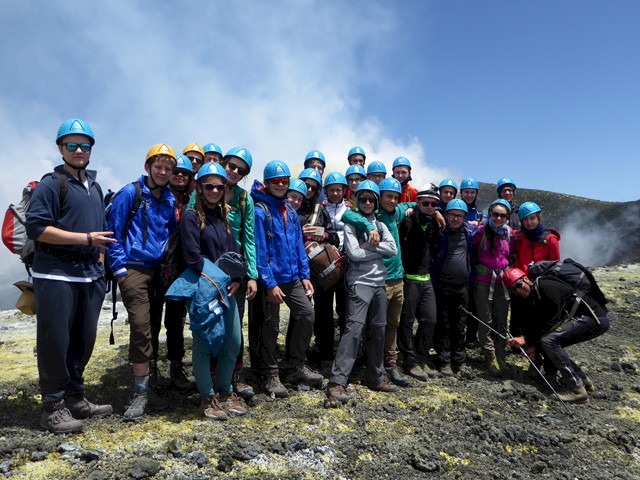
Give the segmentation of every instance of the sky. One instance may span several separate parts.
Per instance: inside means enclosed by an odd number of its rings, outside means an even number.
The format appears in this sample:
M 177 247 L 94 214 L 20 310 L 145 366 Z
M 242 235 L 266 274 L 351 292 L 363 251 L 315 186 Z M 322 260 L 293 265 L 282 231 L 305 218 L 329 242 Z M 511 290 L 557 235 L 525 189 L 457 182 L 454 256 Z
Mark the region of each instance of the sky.
M 112 0 L 105 2 L 29 0 L 5 3 L 0 11 L 0 138 L 2 142 L 4 173 L 0 179 L 0 202 L 18 201 L 23 185 L 51 170 L 60 160 L 54 141 L 59 124 L 73 116 L 89 122 L 97 139 L 90 161 L 104 189 L 118 189 L 142 174 L 146 152 L 155 143 L 167 143 L 180 152 L 188 143 L 218 143 L 224 151 L 242 145 L 253 153 L 254 167 L 244 186 L 249 187 L 268 160 L 284 159 L 297 174 L 308 151 L 319 148 L 328 160 L 327 171 L 345 171 L 347 151 L 356 144 L 366 149 L 367 161 L 382 160 L 389 169 L 394 158 L 405 155 L 413 164 L 413 185 L 467 176 L 492 183 L 507 175 L 520 187 L 548 190 L 609 201 L 631 201 L 640 198 L 638 186 L 640 141 L 640 4 L 636 1 L 552 0 L 529 1 L 483 0 L 323 1 L 301 0 L 224 2 L 213 0 L 188 2 Z

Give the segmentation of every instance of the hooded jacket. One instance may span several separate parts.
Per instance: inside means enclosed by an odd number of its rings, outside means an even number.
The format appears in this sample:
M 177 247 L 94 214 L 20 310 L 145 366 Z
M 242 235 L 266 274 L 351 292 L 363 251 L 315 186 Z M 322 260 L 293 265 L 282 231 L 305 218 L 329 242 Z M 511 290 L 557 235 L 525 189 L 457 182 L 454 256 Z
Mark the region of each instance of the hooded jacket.
M 254 211 L 254 202 L 250 195 L 243 189 L 236 184 L 233 188 L 233 195 L 227 205 L 231 207 L 227 217 L 234 233 L 239 250 L 242 254 L 247 262 L 248 266 L 247 277 L 254 280 L 258 280 L 258 274 L 256 266 L 256 253 L 254 235 L 255 222 Z
M 268 209 L 271 218 L 270 222 L 262 208 L 258 204 L 254 206 L 255 220 L 255 234 L 257 269 L 260 281 L 266 289 L 271 289 L 281 284 L 293 283 L 298 280 L 310 280 L 310 272 L 301 229 L 296 212 L 286 203 L 285 199 L 279 199 L 267 193 L 265 186 L 256 179 L 251 189 L 251 195 L 255 203 L 263 203 Z M 267 238 L 267 233 L 271 233 L 273 238 Z
M 141 176 L 137 181 L 142 185 L 142 196 L 140 206 L 132 220 L 127 233 L 126 240 L 123 244 L 123 232 L 135 199 L 136 192 L 133 184 L 127 184 L 115 195 L 108 217 L 108 226 L 117 242 L 109 244 L 109 249 L 107 253 L 107 261 L 116 278 L 123 276 L 127 273 L 127 266 L 131 266 L 143 268 L 153 268 L 159 265 L 163 257 L 166 245 L 170 236 L 177 227 L 175 208 L 175 198 L 168 187 L 162 189 L 162 195 L 158 200 L 151 192 L 146 182 L 146 176 Z
M 536 241 L 532 241 L 527 238 L 523 230 L 520 230 L 515 236 L 515 256 L 514 267 L 519 269 L 527 273 L 530 264 L 541 261 L 554 260 L 560 260 L 560 248 L 559 244 L 560 236 L 559 232 L 553 229 L 545 229 L 544 234 Z

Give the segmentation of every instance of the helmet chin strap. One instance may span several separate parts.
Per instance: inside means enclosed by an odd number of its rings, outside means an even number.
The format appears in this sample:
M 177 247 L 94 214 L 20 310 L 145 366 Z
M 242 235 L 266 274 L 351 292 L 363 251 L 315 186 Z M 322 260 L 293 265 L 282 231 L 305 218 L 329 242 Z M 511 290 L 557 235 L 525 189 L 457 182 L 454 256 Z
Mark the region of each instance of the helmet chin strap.
M 161 186 L 157 184 L 153 178 L 152 172 L 150 168 L 148 179 L 150 180 L 150 181 L 154 186 L 152 187 L 148 185 L 149 189 L 152 191 L 165 188 L 168 184 L 164 186 Z
M 82 171 L 86 170 L 86 167 L 89 165 L 90 161 L 87 161 L 85 165 L 78 167 L 68 162 L 63 155 L 62 159 L 64 163 L 72 169 L 77 171 L 77 176 L 78 180 L 82 182 L 81 175 L 80 175 Z

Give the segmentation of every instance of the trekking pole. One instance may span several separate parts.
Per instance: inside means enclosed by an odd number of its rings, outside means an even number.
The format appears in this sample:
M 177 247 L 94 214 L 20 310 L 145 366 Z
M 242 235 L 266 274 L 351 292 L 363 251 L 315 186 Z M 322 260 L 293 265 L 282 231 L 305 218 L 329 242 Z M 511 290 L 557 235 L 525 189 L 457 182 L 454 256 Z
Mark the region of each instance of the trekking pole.
M 520 351 L 533 367 L 549 388 L 553 393 L 557 399 L 561 402 L 563 406 L 569 414 L 573 417 L 574 413 L 570 410 L 568 406 L 559 396 L 557 392 L 550 383 L 531 358 L 527 354 L 522 346 L 518 347 Z M 502 334 L 480 319 L 460 304 L 459 309 L 495 333 L 503 339 L 506 340 L 513 338 L 513 337 L 508 331 L 506 336 Z

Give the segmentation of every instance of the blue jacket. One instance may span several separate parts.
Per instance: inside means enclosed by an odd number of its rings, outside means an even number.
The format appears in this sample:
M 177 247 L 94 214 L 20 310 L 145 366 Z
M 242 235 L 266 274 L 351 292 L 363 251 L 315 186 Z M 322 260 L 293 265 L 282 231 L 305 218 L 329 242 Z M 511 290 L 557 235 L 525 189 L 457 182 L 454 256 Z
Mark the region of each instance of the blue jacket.
M 267 206 L 272 218 L 271 225 L 266 217 L 265 213 L 258 205 L 254 206 L 255 220 L 255 226 L 254 235 L 256 247 L 257 267 L 260 280 L 267 290 L 282 284 L 292 283 L 298 280 L 310 279 L 310 272 L 301 229 L 296 212 L 282 199 L 278 199 L 266 193 L 264 185 L 256 180 L 252 188 L 251 195 L 255 203 L 262 202 Z M 267 232 L 273 233 L 273 238 L 267 239 Z
M 177 226 L 176 214 L 174 209 L 175 199 L 169 188 L 164 188 L 160 199 L 155 198 L 146 184 L 146 176 L 142 176 L 138 180 L 142 185 L 142 200 L 140 206 L 129 227 L 124 245 L 122 241 L 124 229 L 135 198 L 135 187 L 132 183 L 124 186 L 114 197 L 108 217 L 108 226 L 118 243 L 111 243 L 107 255 L 107 261 L 116 278 L 125 275 L 127 271 L 127 266 L 146 268 L 153 268 L 160 264 L 169 238 Z
M 226 296 L 227 289 L 232 281 L 230 277 L 205 257 L 201 275 L 191 268 L 186 269 L 169 288 L 165 295 L 166 299 L 178 301 L 186 299 L 189 306 L 190 328 L 208 347 L 213 356 L 217 356 L 222 348 L 226 332 L 224 323 L 223 314 L 230 306 L 229 300 Z

